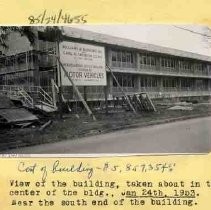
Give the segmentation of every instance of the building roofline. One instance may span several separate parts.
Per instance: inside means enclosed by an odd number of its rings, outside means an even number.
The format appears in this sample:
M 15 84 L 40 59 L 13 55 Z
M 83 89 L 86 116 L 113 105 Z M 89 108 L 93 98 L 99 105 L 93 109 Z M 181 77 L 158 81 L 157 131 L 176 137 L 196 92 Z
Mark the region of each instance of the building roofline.
M 64 36 L 65 36 L 77 39 L 85 40 L 102 44 L 103 45 L 110 45 L 123 47 L 146 51 L 149 52 L 162 54 L 179 57 L 198 60 L 202 61 L 211 62 L 211 57 L 209 56 L 199 54 L 185 51 L 172 48 L 165 47 L 157 45 L 145 43 L 140 42 L 128 39 L 104 34 L 90 31 L 71 27 L 68 27 L 69 31 L 65 30 L 64 32 Z

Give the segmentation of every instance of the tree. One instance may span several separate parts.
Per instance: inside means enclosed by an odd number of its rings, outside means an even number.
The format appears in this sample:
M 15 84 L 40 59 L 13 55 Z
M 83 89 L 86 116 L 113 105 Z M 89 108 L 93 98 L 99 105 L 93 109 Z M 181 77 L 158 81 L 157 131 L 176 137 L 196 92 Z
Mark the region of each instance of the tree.
M 17 27 L 19 26 L 1 26 L 0 29 L 0 46 L 5 47 L 3 48 L 8 48 L 7 42 L 9 34 L 15 32 L 20 34 L 21 36 L 25 36 L 29 41 L 32 46 L 35 42 L 35 34 L 33 30 L 33 27 L 25 26 Z
M 48 27 L 44 27 L 44 32 L 45 36 L 48 41 L 57 42 L 61 42 L 63 39 L 63 28 L 61 27 L 55 26 L 51 27 L 53 26 L 46 26 Z

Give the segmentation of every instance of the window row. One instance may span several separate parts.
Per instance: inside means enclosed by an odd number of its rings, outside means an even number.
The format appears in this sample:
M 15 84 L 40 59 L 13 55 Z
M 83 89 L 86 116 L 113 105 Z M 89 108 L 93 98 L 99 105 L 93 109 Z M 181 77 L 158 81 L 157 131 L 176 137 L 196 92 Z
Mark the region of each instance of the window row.
M 162 78 L 154 76 L 142 76 L 140 79 L 140 87 L 160 87 L 161 85 L 165 88 L 174 88 L 178 87 L 185 88 L 192 88 L 207 87 L 208 85 L 208 81 L 206 80 L 195 79 L 187 78 L 178 78 L 168 77 Z
M 153 67 L 160 63 L 160 66 L 164 68 L 177 69 L 177 68 L 179 69 L 191 71 L 210 71 L 211 73 L 211 65 L 208 67 L 207 67 L 201 63 L 193 63 L 193 62 L 169 58 L 162 57 L 158 57 L 146 54 L 139 54 L 140 58 L 140 65 L 149 66 Z

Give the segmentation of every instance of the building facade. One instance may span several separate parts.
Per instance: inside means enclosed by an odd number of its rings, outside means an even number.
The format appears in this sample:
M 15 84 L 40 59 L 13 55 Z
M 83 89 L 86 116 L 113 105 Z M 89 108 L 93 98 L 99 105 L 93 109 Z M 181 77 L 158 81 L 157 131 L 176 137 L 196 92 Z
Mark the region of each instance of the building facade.
M 187 97 L 204 96 L 209 97 L 211 89 L 211 57 L 201 55 L 169 48 L 146 44 L 130 40 L 72 28 L 68 28 L 64 33 L 64 40 L 72 42 L 85 43 L 105 48 L 105 55 L 106 65 L 110 67 L 120 85 L 126 94 L 130 94 L 143 92 L 147 92 L 151 98 L 164 98 Z M 36 86 L 40 86 L 51 94 L 51 79 L 57 82 L 58 77 L 57 63 L 55 57 L 51 55 L 56 53 L 56 43 L 48 40 L 42 30 L 36 29 L 37 34 L 35 46 L 31 46 L 24 38 L 14 34 L 9 40 L 13 47 L 8 51 L 2 50 L 2 54 L 0 57 L 0 85 L 9 85 Z M 107 67 L 107 87 L 99 86 L 78 87 L 80 91 L 88 101 L 100 100 L 104 100 L 106 93 L 109 100 L 123 95 L 121 91 Z M 63 87 L 64 96 L 68 100 L 77 100 L 71 87 Z

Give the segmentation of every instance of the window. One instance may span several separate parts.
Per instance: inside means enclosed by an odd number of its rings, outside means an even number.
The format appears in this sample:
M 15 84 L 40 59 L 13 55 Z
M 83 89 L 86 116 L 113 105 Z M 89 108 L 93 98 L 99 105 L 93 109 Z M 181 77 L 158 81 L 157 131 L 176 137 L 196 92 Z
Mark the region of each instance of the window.
M 179 69 L 188 71 L 192 71 L 193 69 L 192 65 L 190 61 L 179 61 Z
M 120 62 L 121 62 L 122 58 L 121 60 L 121 52 L 119 50 L 117 53 L 117 61 Z
M 131 53 L 126 53 L 126 62 L 129 63 L 133 63 L 133 57 Z
M 122 62 L 124 62 L 125 64 L 126 60 L 126 53 L 124 52 L 122 52 Z
M 167 87 L 165 88 L 172 87 L 170 88 L 174 87 L 177 87 L 178 85 L 178 80 L 175 78 L 164 78 L 163 81 L 163 87 Z
M 155 57 L 151 57 L 151 65 L 155 66 L 156 65 L 156 61 Z
M 117 61 L 117 52 L 112 51 L 112 61 Z
M 199 63 L 195 63 L 194 65 L 194 69 L 197 71 L 203 71 L 203 65 Z
M 144 54 L 140 54 L 140 63 L 141 65 L 154 66 L 156 65 L 156 58 L 153 56 L 146 55 Z
M 112 50 L 111 52 L 112 62 L 112 66 L 117 67 L 134 67 L 134 58 L 132 52 L 124 51 L 116 50 Z
M 165 68 L 176 68 L 176 61 L 172 59 L 168 58 L 161 58 L 161 66 Z
M 115 75 L 116 78 L 118 82 L 121 87 L 134 87 L 135 85 L 135 77 L 131 75 Z M 117 87 L 117 84 L 115 80 L 113 78 L 113 87 Z
M 140 79 L 140 86 L 143 87 L 157 87 L 158 85 L 158 77 L 152 77 L 142 76 Z
M 182 78 L 181 81 L 181 87 L 183 88 L 187 88 L 194 87 L 194 81 L 191 79 L 186 78 Z

